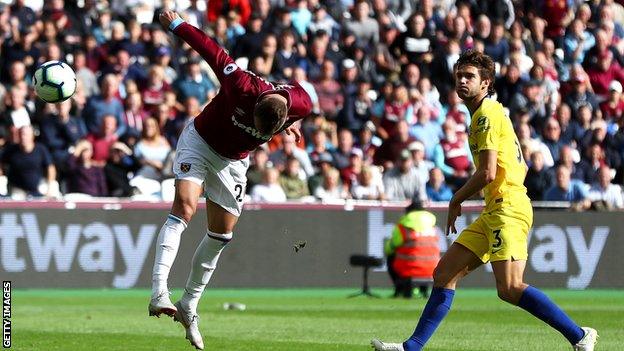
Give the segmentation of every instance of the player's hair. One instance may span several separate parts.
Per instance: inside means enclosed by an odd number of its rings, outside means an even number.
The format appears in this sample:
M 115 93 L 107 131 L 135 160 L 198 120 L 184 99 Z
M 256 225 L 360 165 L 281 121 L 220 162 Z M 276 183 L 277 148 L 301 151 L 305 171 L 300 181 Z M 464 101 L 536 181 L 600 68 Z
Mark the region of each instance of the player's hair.
M 472 66 L 477 68 L 480 76 L 481 80 L 488 79 L 490 83 L 488 87 L 488 94 L 490 95 L 495 92 L 494 88 L 495 66 L 494 62 L 491 57 L 481 52 L 474 50 L 470 49 L 461 54 L 458 60 L 455 64 L 453 70 L 455 73 L 457 69 L 463 66 Z
M 254 108 L 255 126 L 258 131 L 259 132 L 264 135 L 271 135 L 273 134 L 282 127 L 286 120 L 288 109 L 288 105 L 281 100 L 273 97 L 267 96 L 259 100 Z

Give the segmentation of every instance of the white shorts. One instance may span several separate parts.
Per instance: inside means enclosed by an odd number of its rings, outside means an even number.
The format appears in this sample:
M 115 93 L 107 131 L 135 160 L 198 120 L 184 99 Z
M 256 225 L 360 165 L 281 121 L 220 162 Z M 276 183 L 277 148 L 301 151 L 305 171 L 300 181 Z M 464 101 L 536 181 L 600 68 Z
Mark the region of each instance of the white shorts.
M 192 121 L 183 130 L 178 141 L 173 169 L 176 179 L 188 180 L 200 185 L 204 184 L 204 193 L 206 198 L 219 205 L 233 215 L 240 216 L 243 204 L 247 179 L 246 174 L 249 164 L 249 157 L 239 160 L 225 158 L 212 149 L 197 132 Z

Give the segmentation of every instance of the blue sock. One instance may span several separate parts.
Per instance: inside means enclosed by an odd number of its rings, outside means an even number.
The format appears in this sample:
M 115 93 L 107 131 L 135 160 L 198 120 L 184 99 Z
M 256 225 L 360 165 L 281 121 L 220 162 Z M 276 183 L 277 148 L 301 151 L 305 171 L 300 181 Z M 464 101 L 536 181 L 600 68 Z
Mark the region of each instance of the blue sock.
M 455 292 L 455 290 L 434 287 L 427 303 L 423 311 L 413 335 L 406 341 L 403 344 L 405 351 L 420 351 L 425 344 L 433 334 L 438 326 L 446 315 L 450 309 Z
M 551 326 L 565 336 L 572 345 L 577 343 L 584 337 L 584 331 L 573 321 L 569 318 L 563 310 L 562 310 L 543 293 L 535 287 L 528 286 L 524 291 L 519 301 L 518 306 L 529 312 L 533 315 Z

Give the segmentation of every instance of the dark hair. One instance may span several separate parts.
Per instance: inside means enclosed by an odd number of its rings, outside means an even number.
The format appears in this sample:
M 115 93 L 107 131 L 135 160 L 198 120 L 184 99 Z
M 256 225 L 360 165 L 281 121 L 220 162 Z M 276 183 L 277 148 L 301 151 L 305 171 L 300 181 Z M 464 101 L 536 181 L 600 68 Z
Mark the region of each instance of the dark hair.
M 255 128 L 263 135 L 272 135 L 283 125 L 287 116 L 288 109 L 287 104 L 275 98 L 269 97 L 264 97 L 257 103 L 254 109 Z
M 460 57 L 454 66 L 453 70 L 455 73 L 459 67 L 466 66 L 472 66 L 477 68 L 480 76 L 481 80 L 487 79 L 491 82 L 488 87 L 488 94 L 492 94 L 495 92 L 494 88 L 495 66 L 494 62 L 491 57 L 481 52 L 471 49 L 462 53 Z
M 423 210 L 423 204 L 419 197 L 418 196 L 417 194 L 412 200 L 412 202 L 406 207 L 405 212 L 408 213 L 410 212 Z

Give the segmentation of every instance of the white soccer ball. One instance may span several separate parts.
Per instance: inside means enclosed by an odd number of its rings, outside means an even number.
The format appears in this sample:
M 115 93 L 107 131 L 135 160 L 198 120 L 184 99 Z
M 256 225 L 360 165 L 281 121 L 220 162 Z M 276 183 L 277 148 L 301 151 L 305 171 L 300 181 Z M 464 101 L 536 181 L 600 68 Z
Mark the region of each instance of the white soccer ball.
M 75 93 L 76 87 L 76 76 L 73 70 L 67 63 L 59 61 L 48 61 L 41 65 L 35 72 L 33 79 L 33 84 L 36 92 L 39 98 L 48 103 L 59 103 L 69 98 Z

